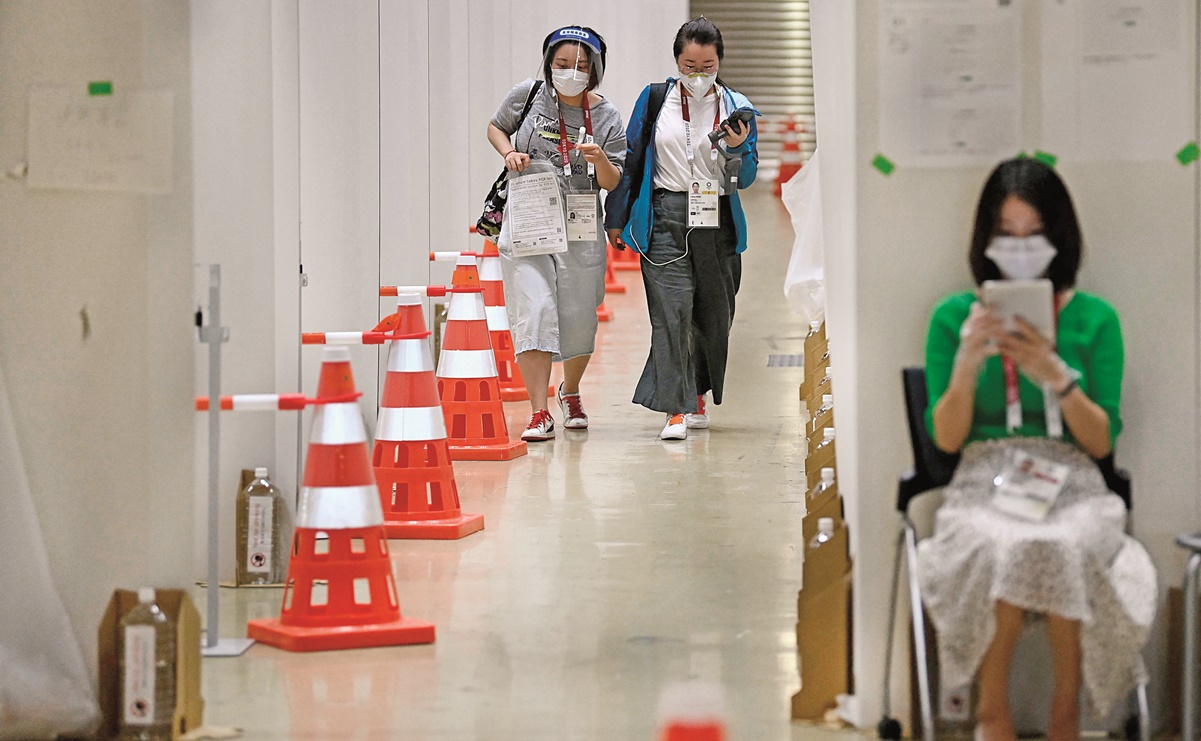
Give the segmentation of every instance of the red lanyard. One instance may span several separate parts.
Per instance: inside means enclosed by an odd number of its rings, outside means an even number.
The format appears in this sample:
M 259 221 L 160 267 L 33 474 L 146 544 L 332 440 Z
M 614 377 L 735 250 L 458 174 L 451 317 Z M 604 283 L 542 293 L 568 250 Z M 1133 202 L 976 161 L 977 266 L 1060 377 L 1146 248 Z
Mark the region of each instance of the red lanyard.
M 690 114 L 688 100 L 689 96 L 681 82 L 680 89 L 682 117 L 685 125 L 687 156 L 690 167 L 690 172 L 693 168 L 694 154 L 692 140 L 692 129 L 690 123 Z M 720 124 L 720 113 L 721 107 L 720 94 L 715 92 L 716 102 L 715 113 L 713 125 L 713 132 L 717 130 Z M 715 147 L 711 154 L 715 160 L 717 153 Z
M 560 140 L 557 148 L 560 154 L 565 177 L 571 178 L 570 151 L 573 147 L 569 141 L 567 130 L 560 105 L 559 108 L 559 122 Z M 581 106 L 587 135 L 592 136 L 593 132 L 588 96 L 588 92 L 584 91 L 583 97 Z
M 1019 387 L 1018 369 L 1014 360 L 1007 356 L 1002 356 L 1002 361 L 1006 391 L 1006 411 L 1007 429 L 1011 434 L 1021 427 L 1023 421 Z M 1062 438 L 1062 419 L 1058 404 L 1058 399 L 1044 388 L 1044 402 L 1048 435 L 1053 438 Z M 1057 292 L 1053 300 L 1053 331 L 1057 337 L 1059 313 L 1061 306 L 1061 298 Z

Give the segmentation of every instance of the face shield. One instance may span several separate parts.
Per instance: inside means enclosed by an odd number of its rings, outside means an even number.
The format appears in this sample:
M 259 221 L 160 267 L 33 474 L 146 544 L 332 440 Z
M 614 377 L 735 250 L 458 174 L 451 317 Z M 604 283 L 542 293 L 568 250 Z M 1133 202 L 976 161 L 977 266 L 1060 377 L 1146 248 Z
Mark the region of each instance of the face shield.
M 560 95 L 572 97 L 599 86 L 604 77 L 605 48 L 603 40 L 592 31 L 574 27 L 567 27 L 551 33 L 544 42 L 544 55 L 542 61 L 542 70 L 547 80 Z

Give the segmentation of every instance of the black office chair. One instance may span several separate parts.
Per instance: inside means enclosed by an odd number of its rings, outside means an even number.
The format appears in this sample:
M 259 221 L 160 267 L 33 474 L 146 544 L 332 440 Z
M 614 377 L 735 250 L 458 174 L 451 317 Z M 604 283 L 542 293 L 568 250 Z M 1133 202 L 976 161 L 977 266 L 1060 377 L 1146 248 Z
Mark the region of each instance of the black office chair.
M 890 681 L 896 611 L 902 554 L 907 565 L 920 709 L 924 741 L 934 741 L 934 716 L 931 695 L 925 621 L 916 569 L 917 555 L 917 532 L 909 513 L 910 503 L 920 495 L 949 484 L 960 456 L 946 453 L 936 447 L 927 430 L 925 417 L 928 401 L 925 371 L 923 367 L 909 367 L 901 370 L 908 426 L 914 465 L 899 476 L 896 506 L 902 522 L 895 553 L 890 602 L 883 693 L 883 716 L 877 727 L 879 738 L 896 741 L 902 737 L 902 725 L 890 716 Z M 1145 682 L 1136 688 L 1137 711 L 1128 719 L 1124 731 L 1130 741 L 1150 741 L 1149 709 Z M 1108 488 L 1122 499 L 1128 511 L 1131 505 L 1131 481 L 1129 473 L 1116 467 L 1112 454 L 1097 462 Z

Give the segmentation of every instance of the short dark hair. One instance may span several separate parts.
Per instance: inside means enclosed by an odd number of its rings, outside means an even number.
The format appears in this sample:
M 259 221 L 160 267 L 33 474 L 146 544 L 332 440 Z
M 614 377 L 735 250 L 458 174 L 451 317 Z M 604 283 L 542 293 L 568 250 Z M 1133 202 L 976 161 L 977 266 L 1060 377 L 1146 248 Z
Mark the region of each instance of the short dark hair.
M 589 83 L 586 90 L 593 90 L 599 87 L 600 81 L 599 73 L 590 49 L 587 44 L 582 41 L 565 40 L 555 43 L 553 47 L 548 48 L 550 40 L 555 32 L 551 32 L 543 41 L 543 66 L 544 80 L 548 86 L 553 86 L 553 80 L 551 72 L 552 59 L 557 48 L 565 43 L 575 43 L 584 48 L 589 57 L 590 63 Z M 600 46 L 600 66 L 605 66 L 607 53 L 607 45 L 602 36 L 590 27 L 578 26 L 567 26 L 564 28 L 572 28 L 588 32 L 596 38 Z
M 695 43 L 702 46 L 715 45 L 719 62 L 723 60 L 725 48 L 723 38 L 720 29 L 703 15 L 683 24 L 678 30 L 673 43 L 673 58 L 678 60 L 682 53 L 685 46 L 689 43 Z M 715 82 L 724 87 L 728 87 L 718 74 Z
M 1020 157 L 1002 162 L 992 171 L 983 188 L 977 208 L 969 253 L 969 263 L 976 283 L 1003 278 L 995 263 L 984 254 L 992 237 L 998 233 L 1001 205 L 1009 195 L 1013 195 L 1028 203 L 1040 214 L 1044 227 L 1043 235 L 1058 250 L 1048 269 L 1047 275 L 1057 291 L 1073 287 L 1082 258 L 1083 242 L 1078 219 L 1067 187 L 1052 168 L 1033 158 Z

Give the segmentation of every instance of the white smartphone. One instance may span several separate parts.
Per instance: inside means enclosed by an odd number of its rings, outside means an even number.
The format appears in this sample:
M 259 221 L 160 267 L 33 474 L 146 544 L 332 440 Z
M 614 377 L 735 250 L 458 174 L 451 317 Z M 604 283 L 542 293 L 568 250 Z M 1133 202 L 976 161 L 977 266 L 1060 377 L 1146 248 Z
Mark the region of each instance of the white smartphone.
M 1035 327 L 1039 332 L 1051 342 L 1055 342 L 1055 324 L 1052 282 L 1046 278 L 1032 280 L 989 280 L 982 283 L 982 301 L 1004 319 L 1006 331 L 1013 331 L 1015 316 L 1020 316 Z

